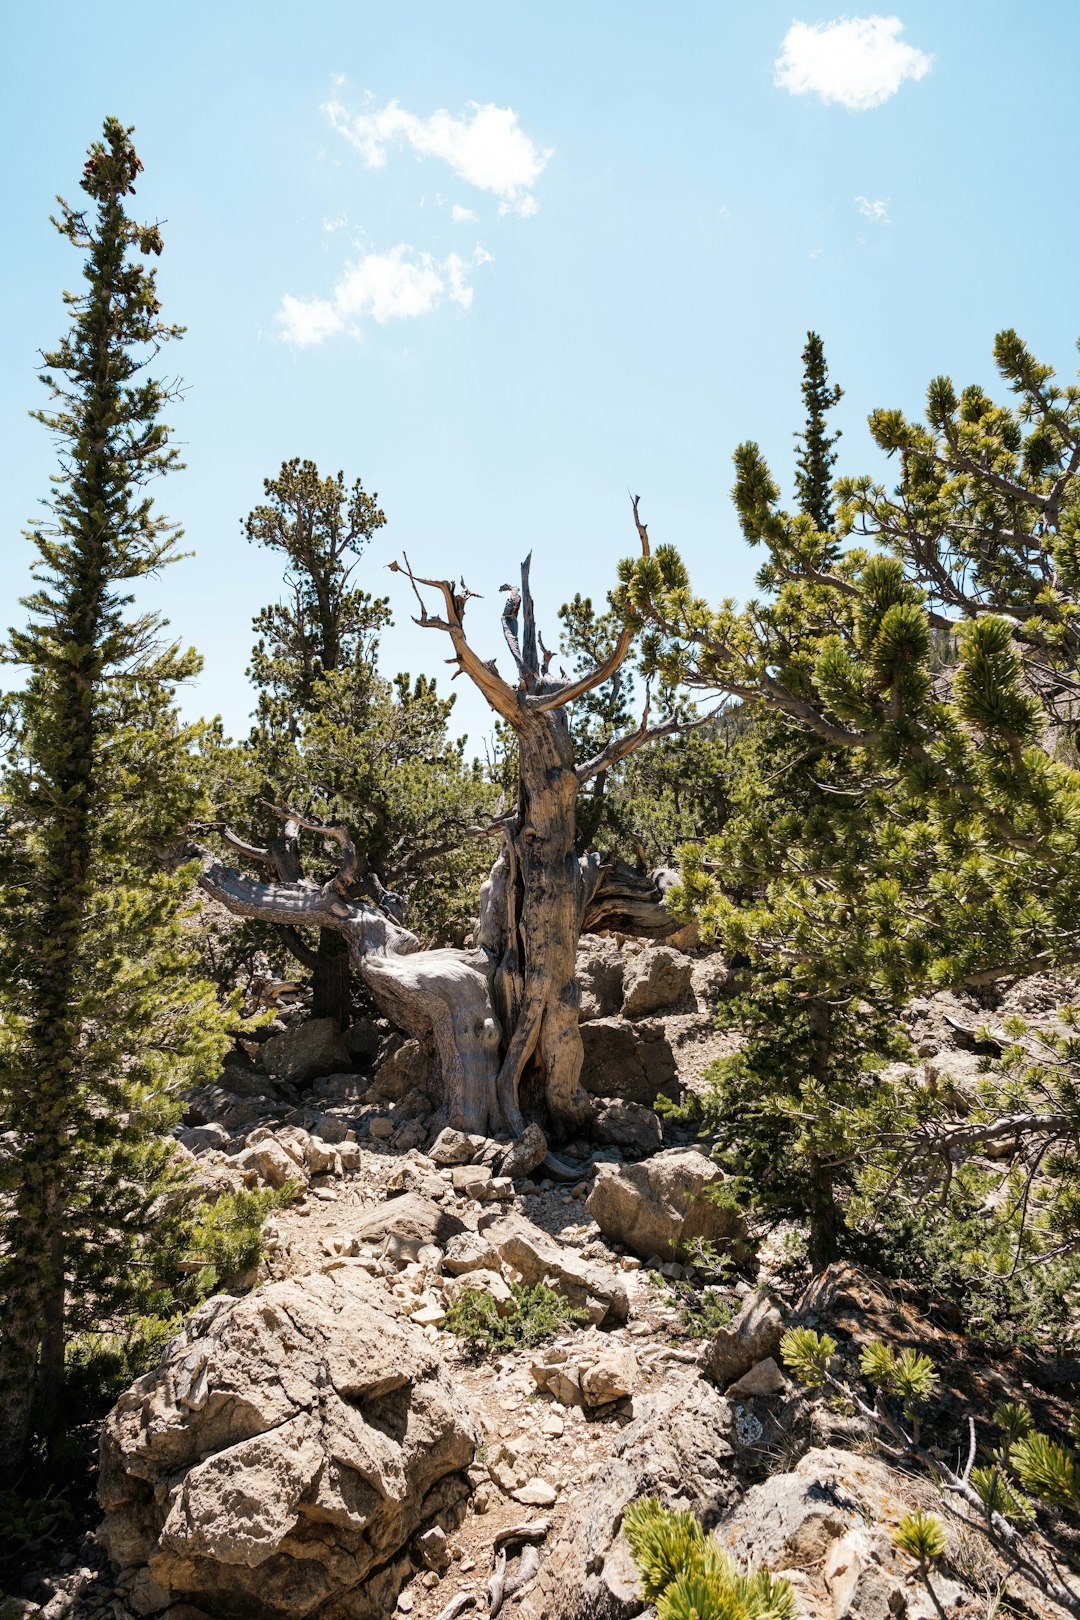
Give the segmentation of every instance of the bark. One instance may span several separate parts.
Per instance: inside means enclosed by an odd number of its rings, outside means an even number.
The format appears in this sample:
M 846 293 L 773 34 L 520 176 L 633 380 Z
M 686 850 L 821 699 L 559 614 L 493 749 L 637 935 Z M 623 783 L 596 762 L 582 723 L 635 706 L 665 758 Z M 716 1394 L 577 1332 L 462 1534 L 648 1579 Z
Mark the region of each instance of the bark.
M 312 972 L 312 1013 L 315 1018 L 331 1018 L 340 1030 L 346 1030 L 351 1022 L 350 969 L 348 949 L 341 936 L 328 929 L 321 929 Z
M 387 1017 L 414 1035 L 430 1037 L 440 1058 L 439 1116 L 457 1128 L 483 1134 L 520 1133 L 530 1117 L 559 1137 L 575 1133 L 588 1118 L 592 1107 L 579 1082 L 582 1063 L 576 954 L 582 927 L 615 926 L 658 937 L 678 926 L 663 907 L 661 883 L 609 856 L 576 854 L 576 802 L 582 787 L 648 741 L 682 728 L 674 723 L 649 727 L 648 712 L 635 730 L 613 738 L 594 759 L 579 764 L 574 758 L 566 708 L 616 673 L 630 651 L 631 631 L 624 630 L 611 654 L 591 672 L 570 682 L 549 676 L 550 656 L 536 630 L 527 559 L 521 570 L 521 588 L 504 586 L 503 630 L 518 677 L 511 685 L 473 651 L 462 628 L 470 592 L 447 581 L 418 579 L 405 561 L 404 569 L 419 603 L 418 623 L 448 635 L 458 672 L 466 674 L 518 736 L 519 764 L 518 808 L 498 824 L 502 848 L 482 892 L 475 950 L 420 951 L 414 937 L 377 906 L 349 898 L 358 858 L 345 831 L 319 826 L 282 808 L 287 826 L 305 827 L 337 840 L 341 853 L 338 875 L 321 889 L 301 881 L 255 883 L 203 852 L 202 886 L 237 913 L 279 923 L 290 929 L 317 927 L 343 937 L 351 965 Z M 441 594 L 443 614 L 429 615 L 419 587 Z M 644 555 L 649 555 L 647 532 L 638 524 Z

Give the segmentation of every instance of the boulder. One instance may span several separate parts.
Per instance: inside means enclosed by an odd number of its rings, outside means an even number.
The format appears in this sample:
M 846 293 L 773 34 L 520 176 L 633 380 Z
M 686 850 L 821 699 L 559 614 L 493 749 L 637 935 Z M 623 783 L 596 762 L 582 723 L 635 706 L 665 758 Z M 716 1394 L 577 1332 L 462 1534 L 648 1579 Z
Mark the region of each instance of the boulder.
M 469 1231 L 464 1231 L 447 1241 L 443 1258 L 443 1269 L 450 1276 L 461 1276 L 477 1270 L 499 1270 L 499 1257 L 495 1248 L 483 1235 Z
M 748 1296 L 732 1322 L 717 1331 L 703 1352 L 702 1367 L 705 1374 L 722 1387 L 741 1377 L 766 1359 L 776 1357 L 785 1328 L 784 1318 L 777 1304 L 764 1293 L 756 1292 Z
M 591 1122 L 591 1133 L 598 1142 L 618 1147 L 625 1156 L 635 1159 L 647 1157 L 659 1151 L 662 1144 L 662 1133 L 660 1121 L 655 1109 L 636 1103 L 618 1099 L 609 1099 L 601 1104 Z
M 774 1358 L 770 1356 L 758 1362 L 728 1387 L 725 1393 L 732 1399 L 763 1398 L 783 1393 L 787 1387 L 787 1382 Z
M 333 1145 L 295 1125 L 281 1127 L 276 1133 L 279 1142 L 304 1168 L 310 1174 L 339 1174 L 341 1167 L 337 1152 Z
M 623 998 L 624 957 L 615 939 L 597 936 L 587 936 L 579 943 L 576 973 L 580 991 L 579 1016 L 581 1023 L 619 1013 Z
M 485 1226 L 483 1235 L 498 1253 L 503 1262 L 515 1268 L 529 1286 L 544 1283 L 568 1299 L 572 1306 L 586 1310 L 591 1324 L 617 1324 L 627 1321 L 628 1299 L 624 1284 L 616 1275 L 584 1262 L 573 1250 L 561 1245 L 540 1228 L 518 1214 L 507 1214 Z
M 635 1024 L 621 1017 L 604 1017 L 581 1025 L 584 1054 L 581 1082 L 585 1090 L 593 1096 L 622 1099 L 651 1106 L 661 1093 L 677 1100 L 679 1089 L 675 1059 L 660 1022 L 645 1020 Z
M 476 1164 L 487 1141 L 485 1137 L 461 1132 L 447 1126 L 437 1136 L 427 1151 L 427 1155 L 436 1166 L 446 1167 Z
M 622 1011 L 625 1017 L 635 1018 L 670 1009 L 682 1001 L 690 991 L 694 965 L 692 959 L 665 944 L 648 946 L 627 962 L 624 975 L 624 995 Z
M 664 1262 L 678 1259 L 683 1245 L 698 1237 L 724 1246 L 743 1248 L 748 1231 L 740 1214 L 702 1197 L 705 1190 L 724 1181 L 724 1172 L 706 1154 L 694 1148 L 676 1148 L 659 1153 L 639 1165 L 625 1166 L 600 1165 L 586 1206 L 605 1236 L 645 1259 L 657 1256 Z
M 367 1094 L 367 1101 L 381 1104 L 402 1102 L 414 1089 L 427 1094 L 431 1055 L 426 1045 L 415 1039 L 409 1039 L 404 1041 L 376 1067 L 373 1080 Z
M 372 1019 L 365 1017 L 360 1017 L 343 1033 L 343 1040 L 353 1062 L 359 1066 L 371 1063 L 378 1055 L 383 1039 L 382 1032 Z
M 633 1394 L 637 1384 L 638 1364 L 633 1351 L 627 1346 L 610 1342 L 599 1350 L 594 1359 L 589 1360 L 582 1368 L 580 1384 L 583 1397 L 590 1407 L 600 1407 Z
M 547 1155 L 548 1147 L 544 1132 L 537 1123 L 529 1123 L 519 1138 L 515 1140 L 496 1162 L 497 1175 L 513 1180 L 520 1179 L 530 1175 L 542 1165 Z
M 717 1540 L 740 1560 L 757 1562 L 771 1567 L 819 1572 L 829 1600 L 822 1606 L 839 1620 L 848 1613 L 863 1620 L 894 1620 L 894 1616 L 934 1612 L 924 1593 L 918 1594 L 909 1581 L 910 1566 L 893 1547 L 890 1530 L 911 1506 L 911 1481 L 875 1459 L 843 1450 L 826 1448 L 807 1451 L 791 1472 L 775 1475 L 748 1491 L 728 1521 L 717 1528 Z M 931 1578 L 940 1601 L 949 1608 L 971 1596 L 964 1587 L 936 1573 Z
M 269 1038 L 259 1049 L 258 1064 L 263 1071 L 282 1081 L 304 1086 L 316 1078 L 349 1069 L 350 1055 L 335 1020 L 325 1018 L 308 1020 Z
M 190 1127 L 177 1131 L 177 1140 L 190 1152 L 195 1155 L 211 1149 L 225 1150 L 230 1140 L 228 1131 L 219 1123 L 209 1123 L 204 1125 Z
M 424 1245 L 441 1246 L 456 1235 L 465 1231 L 464 1223 L 449 1211 L 418 1193 L 409 1192 L 387 1200 L 375 1210 L 350 1222 L 350 1228 L 360 1244 L 375 1248 L 388 1242 L 396 1254 L 411 1252 L 413 1259 Z
M 228 1133 L 273 1112 L 275 1105 L 269 1098 L 258 1096 L 240 1096 L 227 1091 L 221 1085 L 208 1085 L 191 1092 L 185 1101 L 184 1124 L 195 1127 L 215 1123 L 221 1125 Z
M 213 1298 L 198 1310 L 168 1347 L 158 1368 L 136 1382 L 113 1408 L 102 1429 L 99 1496 L 106 1515 L 101 1536 L 112 1562 L 128 1581 L 153 1582 L 174 1615 L 187 1603 L 213 1620 L 284 1620 L 312 1614 L 378 1620 L 393 1609 L 401 1582 L 411 1572 L 406 1543 L 460 1509 L 477 1438 L 474 1420 L 424 1333 L 388 1314 L 376 1285 L 357 1269 L 275 1283 L 242 1299 Z
M 308 1175 L 303 1165 L 271 1134 L 267 1134 L 263 1139 L 246 1147 L 233 1161 L 243 1171 L 251 1172 L 259 1180 L 273 1189 L 280 1189 L 289 1182 L 294 1182 L 305 1188 L 308 1184 Z
M 656 1494 L 667 1506 L 686 1508 L 709 1521 L 738 1498 L 739 1484 L 732 1468 L 734 1419 L 731 1406 L 706 1383 L 693 1378 L 643 1402 L 638 1418 L 615 1436 L 610 1456 L 594 1481 L 576 1487 L 574 1509 L 546 1547 L 536 1579 L 519 1600 L 518 1620 L 623 1620 L 642 1613 L 638 1575 L 619 1527 L 628 1504 L 644 1494 Z

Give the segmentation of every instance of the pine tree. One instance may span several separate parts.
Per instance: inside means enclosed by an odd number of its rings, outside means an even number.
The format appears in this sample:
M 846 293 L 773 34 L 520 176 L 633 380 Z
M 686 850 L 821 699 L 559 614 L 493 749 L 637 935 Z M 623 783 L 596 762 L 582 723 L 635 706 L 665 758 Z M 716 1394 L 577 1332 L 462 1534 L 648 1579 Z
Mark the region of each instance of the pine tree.
M 228 845 L 284 882 L 296 881 L 313 858 L 302 846 L 303 834 L 332 825 L 347 828 L 355 849 L 346 897 L 386 901 L 397 915 L 406 907 L 411 925 L 438 937 L 467 932 L 461 897 L 480 876 L 485 850 L 464 836 L 489 792 L 481 772 L 464 759 L 464 741 L 446 733 L 455 698 L 440 696 L 433 680 L 401 674 L 389 681 L 378 668 L 379 635 L 390 619 L 387 602 L 354 585 L 353 576 L 367 543 L 385 523 L 384 513 L 358 480 L 348 488 L 342 473 L 324 479 L 313 462 L 292 459 L 264 486 L 267 499 L 243 523 L 248 540 L 278 550 L 287 560 L 284 599 L 259 611 L 249 674 L 258 692 L 255 725 L 245 745 L 212 749 L 216 807 Z M 314 931 L 248 923 L 249 941 L 270 952 L 279 943 L 311 973 L 313 1014 L 349 1025 L 352 979 L 345 941 L 328 927 Z M 298 812 L 284 818 L 274 806 Z
M 799 509 L 822 531 L 831 529 L 833 520 L 831 496 L 832 471 L 837 459 L 835 446 L 841 435 L 839 430 L 831 434 L 826 430 L 826 417 L 844 395 L 840 386 L 829 384 L 823 341 L 817 333 L 810 331 L 802 354 L 803 372 L 801 390 L 806 412 L 806 422 L 802 434 L 795 437 L 800 449 L 796 464 L 795 486 Z
M 258 636 L 249 672 L 260 695 L 251 743 L 264 794 L 294 799 L 310 784 L 303 759 L 305 729 L 327 703 L 333 683 L 347 688 L 354 729 L 361 730 L 376 688 L 375 661 L 379 632 L 390 616 L 386 602 L 351 584 L 362 550 L 386 521 L 376 495 L 368 495 L 359 479 L 347 490 L 343 474 L 322 478 L 313 462 L 295 458 L 283 464 L 276 478 L 264 480 L 265 501 L 251 512 L 243 524 L 248 540 L 280 552 L 286 561 L 286 599 L 261 609 L 253 624 Z M 349 1024 L 349 972 L 346 947 L 338 934 L 322 928 L 314 951 L 292 933 L 289 946 L 312 971 L 313 1016 L 332 1018 L 342 1029 Z M 283 877 L 299 875 L 298 830 L 284 854 Z M 321 782 L 324 794 L 334 797 L 336 782 Z
M 196 672 L 199 660 L 162 640 L 162 621 L 130 611 L 130 585 L 175 559 L 179 530 L 155 512 L 146 485 L 178 464 L 159 412 L 174 393 L 145 370 L 179 329 L 162 321 L 148 256 L 162 251 L 159 227 L 132 221 L 125 206 L 142 166 L 124 126 L 110 118 L 84 164 L 82 208 L 60 202 L 57 229 L 83 256 L 84 291 L 64 295 L 72 326 L 42 365 L 51 403 L 36 414 L 57 442 L 60 466 L 47 518 L 29 531 L 37 552 L 27 629 L 12 632 L 5 657 L 27 673 L 10 706 L 9 748 L 0 797 L 3 831 L 0 879 L 0 1115 L 15 1149 L 3 1164 L 0 1260 L 0 1455 L 10 1469 L 27 1459 L 36 1429 L 54 1450 L 62 1424 L 65 1344 L 80 1325 L 114 1323 L 144 1302 L 151 1207 L 175 1176 L 166 1131 L 176 1116 L 175 1095 L 208 1075 L 227 1044 L 211 989 L 198 976 L 183 913 L 191 872 L 161 870 L 161 854 L 199 806 L 192 729 L 181 726 L 172 703 L 176 684 Z

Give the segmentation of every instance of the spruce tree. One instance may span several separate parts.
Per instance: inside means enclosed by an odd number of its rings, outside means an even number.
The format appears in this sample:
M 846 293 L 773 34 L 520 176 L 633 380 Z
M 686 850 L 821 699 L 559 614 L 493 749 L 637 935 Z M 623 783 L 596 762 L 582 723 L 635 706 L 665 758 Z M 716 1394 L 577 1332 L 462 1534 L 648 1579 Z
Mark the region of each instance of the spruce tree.
M 801 391 L 806 413 L 806 421 L 802 434 L 795 437 L 800 449 L 796 463 L 795 486 L 799 511 L 808 516 L 819 530 L 829 530 L 832 525 L 832 471 L 837 459 L 835 446 L 841 435 L 839 429 L 831 434 L 827 431 L 826 417 L 844 395 L 839 385 L 830 385 L 822 338 L 811 330 L 802 354 L 803 372 Z
M 167 1133 L 183 1087 L 208 1077 L 227 1044 L 211 989 L 198 975 L 183 912 L 191 872 L 162 870 L 160 855 L 200 806 L 191 729 L 181 726 L 172 701 L 176 684 L 196 672 L 198 659 L 163 640 L 161 620 L 132 610 L 131 585 L 175 559 L 179 530 L 156 512 L 146 486 L 178 463 L 160 412 L 173 391 L 148 372 L 162 344 L 180 332 L 162 320 L 148 257 L 162 251 L 160 229 L 130 219 L 126 204 L 141 168 L 128 129 L 110 117 L 83 167 L 81 208 L 61 202 L 55 226 L 83 256 L 83 290 L 65 295 L 71 326 L 41 368 L 50 403 L 35 414 L 57 441 L 59 465 L 47 517 L 28 531 L 37 552 L 27 628 L 11 632 L 5 658 L 25 671 L 25 683 L 10 702 L 8 748 L 0 795 L 3 831 L 0 885 L 0 1119 L 13 1149 L 2 1166 L 0 1257 L 0 1456 L 10 1471 L 27 1460 L 37 1433 L 53 1451 L 62 1431 L 65 1349 L 74 1331 L 118 1324 L 147 1301 L 152 1205 L 175 1176 Z

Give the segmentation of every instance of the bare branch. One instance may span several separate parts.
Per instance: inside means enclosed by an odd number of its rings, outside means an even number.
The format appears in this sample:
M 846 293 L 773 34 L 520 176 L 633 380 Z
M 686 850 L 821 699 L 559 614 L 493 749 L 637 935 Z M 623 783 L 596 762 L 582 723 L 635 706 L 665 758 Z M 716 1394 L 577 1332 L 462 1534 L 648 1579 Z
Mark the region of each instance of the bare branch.
M 423 578 L 414 574 L 406 556 L 402 565 L 394 561 L 388 565 L 391 571 L 406 573 L 420 607 L 420 616 L 413 621 L 424 627 L 442 630 L 450 636 L 455 656 L 452 660 L 474 683 L 494 709 L 516 729 L 520 724 L 520 713 L 517 694 L 498 674 L 493 664 L 481 660 L 467 641 L 462 626 L 464 605 L 470 594 L 463 588 L 457 595 L 450 581 Z M 438 590 L 443 596 L 446 619 L 429 615 L 419 591 L 419 585 Z
M 723 703 L 719 704 L 705 714 L 688 721 L 672 720 L 652 727 L 648 726 L 648 700 L 641 723 L 634 730 L 613 739 L 597 755 L 577 768 L 578 782 L 583 785 L 601 772 L 607 770 L 641 747 L 664 737 L 698 729 L 722 711 Z
M 626 659 L 633 641 L 633 631 L 630 626 L 624 624 L 614 648 L 605 660 L 590 673 L 560 686 L 554 691 L 534 700 L 532 707 L 542 712 L 572 704 L 611 678 Z M 642 557 L 649 558 L 650 552 L 647 528 L 639 519 L 639 497 L 633 496 L 632 503 L 634 518 L 642 548 Z
M 329 825 L 316 821 L 289 807 L 266 802 L 286 823 L 293 822 L 299 828 L 318 834 L 337 843 L 341 851 L 337 872 L 332 882 L 339 895 L 346 895 L 349 888 L 356 880 L 359 872 L 359 863 L 356 848 L 347 830 L 341 826 Z

